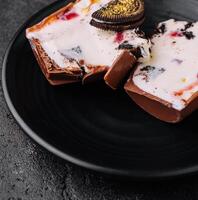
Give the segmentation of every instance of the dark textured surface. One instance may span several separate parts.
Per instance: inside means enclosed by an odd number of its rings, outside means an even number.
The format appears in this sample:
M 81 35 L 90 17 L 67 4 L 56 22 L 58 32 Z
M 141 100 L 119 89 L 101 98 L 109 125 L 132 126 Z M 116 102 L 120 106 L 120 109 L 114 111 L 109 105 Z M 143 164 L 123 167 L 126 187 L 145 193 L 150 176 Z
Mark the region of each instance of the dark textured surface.
M 37 145 L 22 132 L 11 116 L 7 108 L 1 91 L 0 96 L 0 163 L 0 199 L 18 200 L 27 199 L 51 199 L 86 200 L 90 199 L 97 200 L 101 199 L 104 200 L 108 199 L 117 200 L 166 200 L 184 200 L 191 200 L 198 199 L 198 177 L 196 176 L 186 179 L 154 183 L 142 183 L 110 180 L 110 178 L 104 177 L 95 174 L 86 170 L 79 168 L 59 159 Z M 9 41 L 13 34 L 24 21 L 37 10 L 53 1 L 51 0 L 0 0 L 0 61 L 2 64 L 2 58 Z

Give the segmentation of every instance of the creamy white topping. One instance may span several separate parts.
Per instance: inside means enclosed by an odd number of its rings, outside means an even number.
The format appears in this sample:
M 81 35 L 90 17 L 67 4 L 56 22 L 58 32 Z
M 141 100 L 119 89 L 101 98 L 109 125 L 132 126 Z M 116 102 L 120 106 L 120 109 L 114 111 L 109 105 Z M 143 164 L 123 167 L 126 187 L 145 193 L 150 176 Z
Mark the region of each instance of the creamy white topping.
M 139 64 L 133 76 L 133 81 L 140 89 L 172 104 L 172 107 L 178 110 L 182 110 L 186 107 L 187 103 L 196 92 L 198 92 L 198 23 L 189 23 L 182 21 L 169 20 L 159 24 L 159 33 L 153 36 L 152 41 L 151 54 L 151 58 L 149 61 L 145 62 Z
M 67 13 L 58 20 L 46 26 L 39 30 L 32 32 L 27 32 L 27 37 L 30 39 L 34 38 L 39 40 L 43 48 L 48 55 L 59 67 L 63 68 L 71 66 L 67 59 L 75 59 L 77 62 L 81 60 L 85 61 L 85 65 L 98 66 L 111 66 L 115 59 L 122 53 L 123 49 L 118 48 L 123 42 L 127 42 L 135 47 L 141 47 L 141 51 L 145 54 L 142 55 L 147 59 L 149 56 L 149 50 L 150 44 L 147 39 L 142 38 L 138 36 L 134 30 L 127 30 L 122 33 L 118 33 L 111 31 L 104 31 L 96 28 L 90 25 L 91 17 L 92 13 L 109 2 L 109 0 L 104 0 L 101 2 L 93 3 L 91 6 L 89 0 L 81 0 Z M 71 19 L 67 19 L 67 17 L 71 17 L 72 14 L 78 15 Z

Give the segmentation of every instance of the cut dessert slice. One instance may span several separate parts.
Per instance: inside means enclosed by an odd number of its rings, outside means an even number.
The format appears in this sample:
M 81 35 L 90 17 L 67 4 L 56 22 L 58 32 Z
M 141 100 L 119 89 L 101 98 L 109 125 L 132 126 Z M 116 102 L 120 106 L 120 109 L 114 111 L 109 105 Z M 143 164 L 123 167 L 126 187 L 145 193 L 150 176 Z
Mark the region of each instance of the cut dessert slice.
M 127 82 L 125 86 L 125 90 L 136 103 L 146 111 L 157 118 L 164 121 L 174 123 L 179 122 L 198 108 L 198 57 L 197 59 L 198 51 L 198 23 L 190 23 L 182 21 L 170 20 L 160 23 L 151 41 L 152 42 L 151 53 L 151 59 L 146 62 L 139 63 Z
M 144 48 L 145 46 L 141 47 L 144 40 L 144 44 L 148 44 L 148 40 L 142 37 L 137 30 L 127 30 L 122 32 L 108 31 L 97 29 L 89 24 L 92 13 L 101 8 L 101 7 L 109 2 L 109 0 L 104 0 L 101 2 L 98 0 L 80 0 L 66 6 L 43 20 L 43 21 L 26 30 L 26 35 L 30 42 L 35 55 L 36 56 L 42 70 L 49 82 L 53 85 L 58 85 L 68 83 L 81 81 L 86 82 L 93 81 L 97 79 L 102 79 L 107 71 L 112 67 L 113 63 L 122 55 L 124 51 L 130 51 L 129 46 L 135 48 Z M 147 57 L 149 54 L 148 48 L 144 50 L 145 54 L 141 56 Z

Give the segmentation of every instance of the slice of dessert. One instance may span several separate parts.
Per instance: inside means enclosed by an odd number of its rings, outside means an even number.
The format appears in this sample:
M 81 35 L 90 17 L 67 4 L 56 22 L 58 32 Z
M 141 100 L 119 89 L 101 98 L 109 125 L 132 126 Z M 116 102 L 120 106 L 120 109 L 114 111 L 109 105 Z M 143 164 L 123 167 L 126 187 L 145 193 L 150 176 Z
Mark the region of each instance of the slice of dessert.
M 147 57 L 149 54 L 148 48 L 149 43 L 147 39 L 143 38 L 141 34 L 136 30 L 128 30 L 120 32 L 101 30 L 89 24 L 92 18 L 92 13 L 96 11 L 108 3 L 110 0 L 104 0 L 100 2 L 100 0 L 80 0 L 70 4 L 49 16 L 39 23 L 30 28 L 27 28 L 26 35 L 30 42 L 35 55 L 45 76 L 52 85 L 58 85 L 68 83 L 81 81 L 85 82 L 92 81 L 96 79 L 102 79 L 108 70 L 114 65 L 122 67 L 125 63 L 128 68 L 132 68 L 130 64 L 136 61 L 134 56 L 130 54 L 131 47 L 135 48 L 141 48 L 141 52 L 144 52 L 143 57 Z M 125 54 L 129 54 L 127 62 L 122 63 L 120 60 Z M 144 43 L 143 48 L 142 43 Z
M 139 63 L 133 72 L 125 85 L 125 89 L 132 99 L 147 112 L 156 117 L 164 121 L 174 123 L 181 121 L 183 119 L 198 108 L 198 23 L 190 23 L 182 21 L 169 20 L 159 24 L 157 29 L 151 40 L 152 44 L 151 51 L 151 59 L 148 61 Z

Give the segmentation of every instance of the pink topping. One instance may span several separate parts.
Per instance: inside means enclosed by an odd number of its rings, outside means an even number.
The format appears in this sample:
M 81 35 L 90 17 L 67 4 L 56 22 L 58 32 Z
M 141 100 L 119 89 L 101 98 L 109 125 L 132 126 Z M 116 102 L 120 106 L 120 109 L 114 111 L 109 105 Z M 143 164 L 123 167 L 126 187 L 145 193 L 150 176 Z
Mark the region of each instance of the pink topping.
M 60 17 L 60 19 L 65 20 L 70 20 L 75 18 L 79 16 L 78 14 L 74 12 L 69 12 L 71 13 L 67 13 Z
M 183 33 L 178 31 L 174 31 L 176 32 L 171 32 L 170 35 L 172 37 L 182 37 L 183 35 Z
M 114 42 L 120 43 L 124 40 L 124 36 L 122 32 L 117 32 L 116 35 Z

